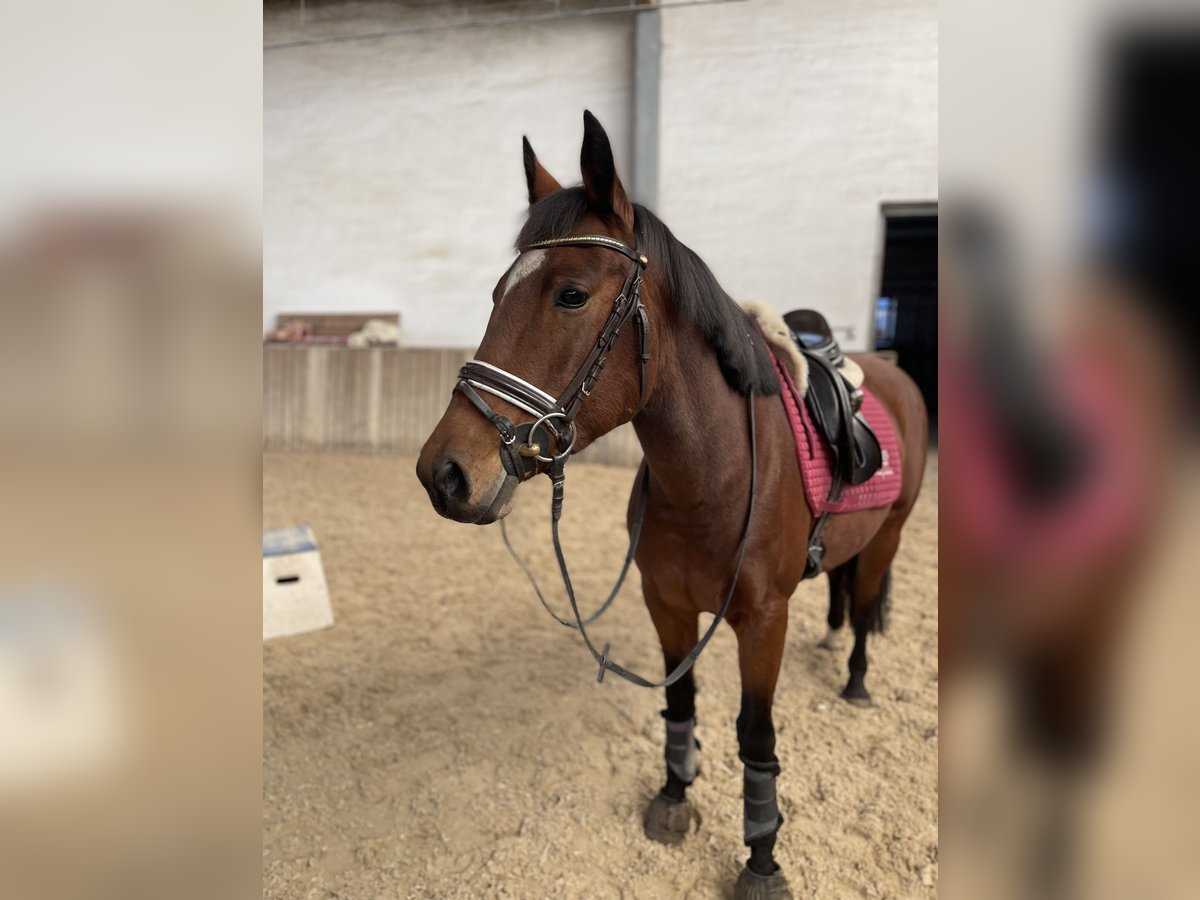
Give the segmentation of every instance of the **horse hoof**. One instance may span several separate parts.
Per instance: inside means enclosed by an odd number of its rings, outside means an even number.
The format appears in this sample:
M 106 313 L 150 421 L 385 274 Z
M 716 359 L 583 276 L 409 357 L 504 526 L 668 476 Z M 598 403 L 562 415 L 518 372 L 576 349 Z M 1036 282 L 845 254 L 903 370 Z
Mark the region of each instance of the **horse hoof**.
M 736 883 L 734 893 L 734 900 L 792 900 L 793 896 L 786 879 L 778 867 L 773 874 L 768 876 L 760 875 L 745 867 L 742 871 Z
M 684 840 L 690 828 L 692 817 L 691 804 L 686 800 L 675 801 L 659 792 L 652 800 L 646 808 L 643 819 L 644 832 L 649 839 L 667 845 L 678 845 Z
M 873 705 L 871 697 L 865 686 L 858 684 L 849 684 L 843 691 L 841 695 L 844 700 L 857 707 L 864 708 L 868 708 Z
M 833 651 L 840 650 L 841 644 L 839 632 L 832 629 L 828 629 L 824 636 L 816 645 L 818 648 Z

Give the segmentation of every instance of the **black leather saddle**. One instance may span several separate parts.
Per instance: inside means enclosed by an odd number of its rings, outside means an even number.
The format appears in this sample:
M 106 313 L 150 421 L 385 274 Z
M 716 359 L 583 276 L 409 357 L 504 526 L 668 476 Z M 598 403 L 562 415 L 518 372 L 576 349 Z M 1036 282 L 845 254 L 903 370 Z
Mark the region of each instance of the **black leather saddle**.
M 882 457 L 877 437 L 860 413 L 864 394 L 841 374 L 845 358 L 824 317 L 816 310 L 797 310 L 785 314 L 784 319 L 798 348 L 808 361 L 809 383 L 805 401 L 812 418 L 825 439 L 834 459 L 833 482 L 828 500 L 835 503 L 840 497 L 844 485 L 862 484 L 876 473 L 882 464 Z

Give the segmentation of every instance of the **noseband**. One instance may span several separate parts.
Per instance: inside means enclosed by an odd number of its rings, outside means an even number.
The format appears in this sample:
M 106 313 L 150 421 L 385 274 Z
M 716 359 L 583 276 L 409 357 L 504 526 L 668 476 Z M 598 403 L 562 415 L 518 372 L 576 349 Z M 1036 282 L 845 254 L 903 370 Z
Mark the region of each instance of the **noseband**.
M 598 682 L 608 670 L 641 687 L 659 688 L 675 683 L 691 668 L 723 620 L 735 593 L 751 529 L 757 488 L 756 424 L 753 390 L 747 398 L 750 454 L 748 509 L 731 582 L 718 612 L 692 651 L 662 681 L 652 682 L 608 659 L 609 645 L 598 651 L 585 629 L 608 609 L 619 591 L 633 560 L 643 524 L 649 490 L 649 466 L 643 462 L 635 511 L 630 531 L 630 545 L 619 577 L 604 603 L 587 619 L 581 615 L 559 538 L 559 523 L 564 495 L 565 465 L 577 440 L 574 421 L 584 401 L 591 394 L 623 326 L 632 318 L 637 330 L 640 369 L 639 410 L 644 406 L 647 397 L 649 353 L 649 321 L 640 299 L 641 273 L 649 263 L 647 257 L 620 241 L 602 235 L 581 235 L 534 242 L 518 249 L 520 253 L 555 247 L 598 247 L 620 253 L 632 261 L 630 271 L 597 340 L 571 382 L 557 399 L 538 387 L 490 363 L 472 359 L 461 368 L 456 387 L 497 430 L 501 440 L 500 455 L 505 471 L 523 481 L 544 470 L 552 481 L 551 529 L 553 546 L 575 621 L 561 617 L 549 606 L 532 573 L 510 543 L 503 518 L 500 523 L 505 545 L 526 575 L 543 606 L 559 623 L 578 630 L 593 658 L 599 663 Z M 479 391 L 502 399 L 536 418 L 531 422 L 518 425 L 489 405 Z M 554 452 L 541 442 L 554 439 Z
M 537 472 L 541 463 L 559 471 L 574 448 L 576 437 L 575 419 L 583 403 L 593 391 L 610 353 L 625 324 L 632 318 L 637 330 L 640 365 L 639 409 L 645 401 L 648 381 L 649 348 L 648 317 L 640 299 L 641 273 L 648 263 L 648 258 L 620 241 L 602 235 L 581 235 L 534 242 L 520 248 L 519 253 L 555 247 L 599 247 L 619 253 L 631 260 L 631 268 L 595 343 L 574 377 L 558 398 L 495 365 L 477 360 L 470 361 L 461 368 L 455 390 L 463 394 L 500 434 L 502 464 L 510 475 L 525 481 Z M 536 417 L 532 423 L 517 425 L 489 405 L 479 391 L 493 395 Z M 548 443 L 552 437 L 556 451 L 550 454 Z M 559 496 L 556 510 L 562 508 Z

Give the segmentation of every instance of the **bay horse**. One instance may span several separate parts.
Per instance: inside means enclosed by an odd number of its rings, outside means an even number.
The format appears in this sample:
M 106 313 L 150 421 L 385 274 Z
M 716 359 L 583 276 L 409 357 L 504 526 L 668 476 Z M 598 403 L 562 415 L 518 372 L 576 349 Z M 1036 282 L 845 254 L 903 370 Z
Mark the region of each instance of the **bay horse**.
M 644 828 L 651 839 L 676 845 L 686 837 L 693 815 L 685 793 L 697 774 L 693 663 L 722 614 L 737 636 L 742 695 L 736 729 L 744 775 L 744 837 L 751 854 L 734 890 L 736 898 L 792 896 L 773 854 L 782 820 L 776 798 L 777 760 L 772 708 L 786 637 L 789 599 L 804 574 L 813 515 L 806 504 L 791 430 L 770 351 L 745 314 L 722 289 L 707 266 L 650 211 L 630 201 L 617 174 L 608 137 L 595 117 L 585 111 L 580 186 L 564 188 L 540 163 L 526 139 L 523 152 L 530 211 L 516 243 L 518 256 L 493 289 L 493 309 L 475 361 L 465 367 L 448 408 L 420 452 L 416 472 L 437 513 L 460 522 L 490 524 L 506 515 L 519 482 L 545 471 L 554 481 L 554 535 L 563 498 L 563 470 L 568 457 L 624 423 L 632 422 L 645 456 L 628 514 L 629 527 L 641 534 L 634 553 L 645 602 L 661 644 L 667 679 L 656 684 L 623 670 L 584 638 L 601 667 L 647 686 L 666 685 L 665 784 L 646 809 Z M 920 392 L 900 369 L 876 357 L 858 356 L 867 385 L 891 415 L 902 445 L 902 489 L 891 506 L 831 517 L 825 532 L 822 570 L 830 575 L 831 609 L 847 603 L 855 636 L 844 697 L 868 703 L 866 639 L 885 622 L 891 563 L 922 483 L 929 426 Z M 697 633 L 700 612 L 719 614 L 702 640 Z M 560 553 L 569 598 L 579 615 Z

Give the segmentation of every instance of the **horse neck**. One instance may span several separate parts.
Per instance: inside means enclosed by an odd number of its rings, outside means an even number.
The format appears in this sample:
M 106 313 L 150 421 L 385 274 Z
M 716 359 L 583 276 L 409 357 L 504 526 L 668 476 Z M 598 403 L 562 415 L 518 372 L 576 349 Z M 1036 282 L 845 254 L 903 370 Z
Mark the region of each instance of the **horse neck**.
M 746 399 L 730 388 L 721 372 L 714 350 L 695 325 L 670 316 L 653 323 L 652 351 L 657 361 L 652 392 L 643 410 L 632 420 L 657 489 L 656 494 L 674 508 L 692 509 L 725 503 L 728 495 L 721 487 L 730 480 L 744 479 L 749 457 L 746 432 Z M 664 308 L 677 309 L 677 305 L 668 302 Z

